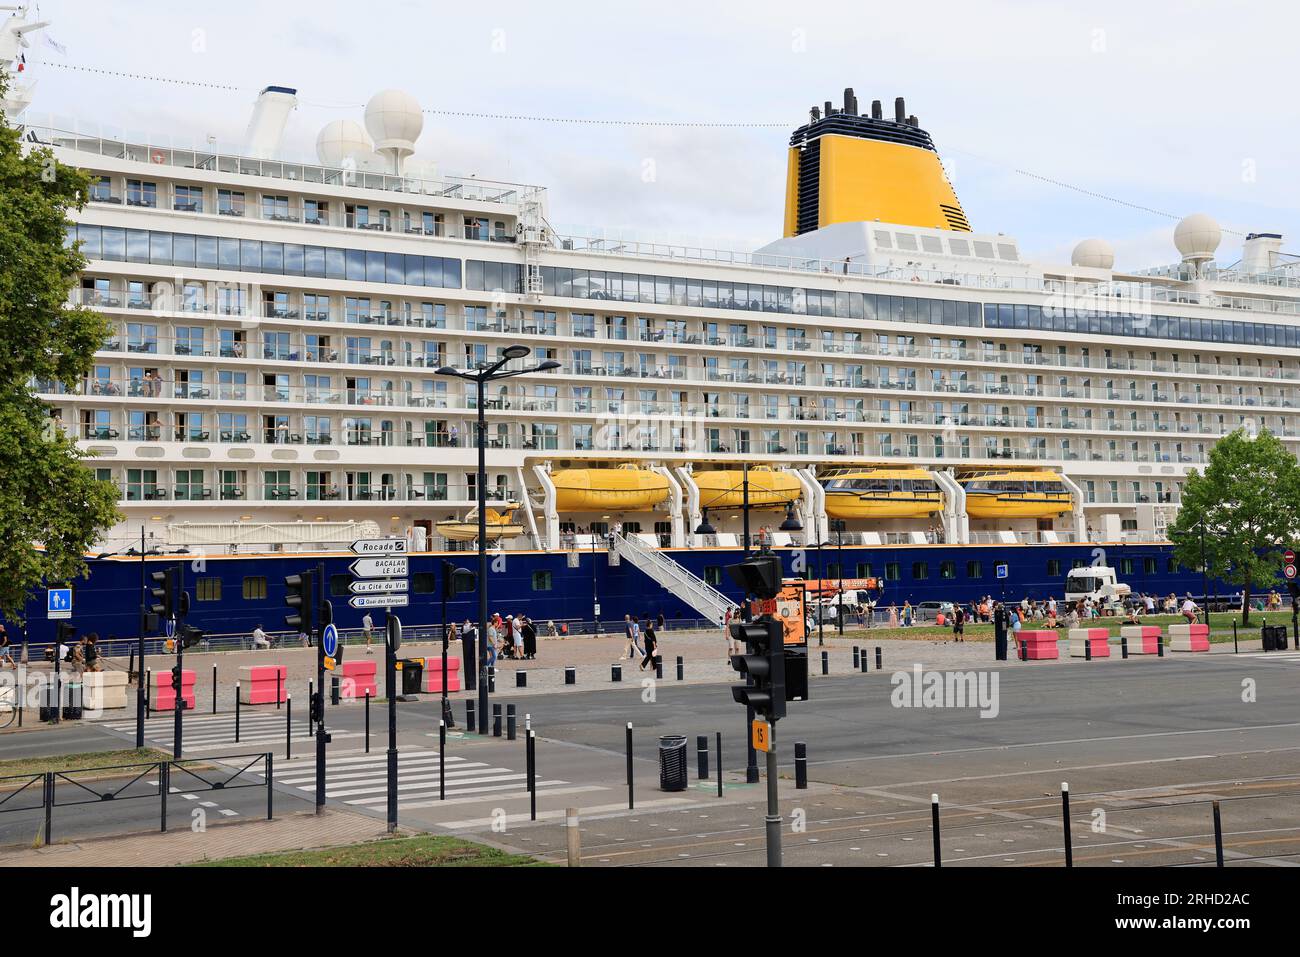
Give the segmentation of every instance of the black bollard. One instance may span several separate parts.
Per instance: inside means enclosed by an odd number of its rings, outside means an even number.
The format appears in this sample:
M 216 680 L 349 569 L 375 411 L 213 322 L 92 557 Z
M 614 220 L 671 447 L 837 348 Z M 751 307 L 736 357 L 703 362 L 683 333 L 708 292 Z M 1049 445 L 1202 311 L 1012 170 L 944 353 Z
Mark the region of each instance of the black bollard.
M 1235 618 L 1232 621 L 1234 645 L 1234 654 L 1238 654 L 1238 641 L 1237 624 Z
M 1129 656 L 1127 637 L 1121 634 L 1121 657 L 1126 660 Z
M 564 671 L 564 683 L 567 685 L 576 685 L 576 667 L 566 667 Z
M 662 658 L 657 655 L 653 658 L 656 678 L 661 680 L 663 677 L 663 673 Z
M 145 717 L 149 719 L 152 715 L 152 711 L 149 698 L 149 694 L 152 687 L 151 670 L 146 670 L 144 679 L 145 683 L 144 703 L 145 705 Z
M 291 695 L 286 695 L 285 707 L 286 715 L 286 760 L 291 759 L 291 740 L 292 736 L 291 729 Z
M 938 793 L 932 794 L 932 825 L 934 866 L 937 868 L 942 866 L 941 859 L 939 800 Z
M 853 651 L 853 663 L 852 668 L 857 671 L 860 667 L 860 651 L 858 646 L 853 646 L 852 653 Z
M 796 789 L 807 789 L 807 748 L 805 742 L 796 742 L 794 746 L 795 760 L 795 767 Z
M 513 741 L 517 738 L 516 727 L 517 723 L 516 712 L 516 706 L 513 704 L 508 704 L 506 710 L 506 733 L 507 740 Z
M 720 799 L 723 795 L 723 763 L 722 740 L 721 732 L 716 732 L 717 770 L 717 795 Z
M 475 702 L 472 698 L 466 700 L 466 727 L 468 732 L 476 732 L 476 715 Z
M 277 665 L 276 676 L 276 707 L 279 711 L 282 697 L 281 673 Z
M 680 656 L 676 656 L 676 680 L 680 681 L 684 680 L 684 661 L 683 657 L 679 655 Z
M 527 686 L 527 672 L 523 670 L 518 670 L 516 673 L 516 688 L 523 688 Z
M 1164 645 L 1163 636 L 1160 636 L 1157 643 L 1157 657 L 1164 657 Z
M 502 733 L 502 705 L 498 703 L 493 703 L 492 708 L 493 728 L 492 733 L 494 737 L 501 737 Z
M 371 694 L 367 688 L 365 695 L 365 753 L 370 753 L 370 708 Z
M 309 681 L 309 690 L 307 699 L 308 703 L 307 715 L 308 719 L 307 724 L 307 736 L 311 737 L 313 729 L 312 708 L 312 703 L 314 699 L 314 682 Z
M 528 729 L 526 735 L 526 751 L 527 785 L 530 796 L 530 819 L 536 822 L 536 801 L 537 797 L 536 776 L 536 758 L 535 731 Z
M 628 804 L 629 810 L 634 809 L 633 749 L 633 727 L 632 722 L 627 722 L 626 727 L 626 775 L 628 791 Z
M 1084 641 L 1085 661 L 1092 661 L 1091 644 L 1091 638 L 1085 637 Z
M 331 678 L 331 705 L 336 706 L 340 705 L 340 678 L 336 675 Z
M 622 674 L 622 666 L 616 663 L 611 666 L 611 682 L 621 682 Z
M 869 657 L 865 652 L 860 656 L 859 663 L 861 673 L 869 673 L 870 661 Z
M 496 691 L 496 671 L 495 666 L 490 666 L 488 669 L 488 690 L 490 694 L 494 694 Z
M 217 665 L 213 664 L 212 670 L 213 682 L 212 713 L 217 714 L 218 683 L 217 674 Z
M 439 800 L 445 800 L 445 762 L 446 740 L 446 725 L 445 721 L 440 719 L 439 724 Z
M 241 711 L 240 690 L 240 683 L 236 682 L 235 713 L 235 735 L 234 740 L 237 745 L 240 740 L 240 715 Z
M 1224 856 L 1220 809 L 1219 800 L 1214 800 L 1212 805 L 1213 809 L 1213 819 L 1215 839 L 1216 857 L 1216 867 L 1220 868 L 1224 868 Z
M 1070 819 L 1068 782 L 1062 782 L 1061 791 L 1064 842 L 1065 864 L 1067 868 L 1072 867 L 1072 836 Z
M 829 653 L 823 650 L 821 653 L 821 661 L 822 675 L 825 676 L 829 674 Z
M 708 754 L 709 750 L 708 735 L 697 735 L 697 775 L 699 780 L 704 780 L 708 779 L 709 761 Z
M 875 649 L 875 666 L 877 671 L 882 670 L 882 650 L 878 645 Z

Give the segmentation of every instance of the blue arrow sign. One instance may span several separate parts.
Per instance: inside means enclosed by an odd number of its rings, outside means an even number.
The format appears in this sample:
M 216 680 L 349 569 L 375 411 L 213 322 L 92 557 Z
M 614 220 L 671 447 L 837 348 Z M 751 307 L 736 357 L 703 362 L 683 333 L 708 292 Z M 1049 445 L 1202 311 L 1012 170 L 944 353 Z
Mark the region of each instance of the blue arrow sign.
M 326 657 L 335 658 L 338 649 L 339 637 L 337 629 L 334 624 L 329 624 L 324 629 L 321 637 L 322 649 Z

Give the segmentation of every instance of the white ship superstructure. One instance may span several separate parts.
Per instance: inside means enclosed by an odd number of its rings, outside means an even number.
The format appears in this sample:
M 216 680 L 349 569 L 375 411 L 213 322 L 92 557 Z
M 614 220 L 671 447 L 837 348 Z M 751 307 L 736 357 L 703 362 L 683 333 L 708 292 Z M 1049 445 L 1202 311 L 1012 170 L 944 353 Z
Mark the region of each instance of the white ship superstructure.
M 858 544 L 1161 540 L 1189 468 L 1202 467 L 1215 440 L 1234 429 L 1271 430 L 1295 450 L 1300 439 L 1299 269 L 1273 233 L 1249 236 L 1237 267 L 1214 265 L 1221 231 L 1207 216 L 1188 217 L 1175 231 L 1181 264 L 1136 275 L 1117 272 L 1105 241 L 1083 241 L 1068 266 L 1028 263 L 1011 236 L 966 231 L 954 216 L 930 226 L 855 221 L 810 226 L 751 254 L 555 234 L 541 187 L 441 176 L 414 157 L 420 111 L 405 95 L 380 93 L 361 126 L 343 121 L 321 131 L 317 164 L 277 160 L 275 146 L 294 92 L 268 87 L 242 152 L 142 138 L 114 138 L 28 117 L 27 138 L 93 175 L 92 196 L 67 233 L 89 260 L 76 297 L 114 324 L 91 375 L 70 392 L 53 383 L 34 384 L 120 492 L 123 523 L 109 538 L 128 540 L 142 528 L 173 542 L 186 522 L 214 529 L 265 525 L 270 544 L 336 540 L 338 523 L 368 523 L 437 548 L 454 546 L 477 499 L 474 386 L 436 371 L 493 362 L 510 344 L 532 348 L 520 366 L 553 359 L 561 368 L 494 383 L 486 404 L 489 501 L 512 546 L 556 550 L 617 524 L 673 547 L 733 541 L 741 526 L 735 493 L 745 464 L 770 513 L 755 523 L 776 525 L 787 508 L 818 536 L 837 518 Z M 720 494 L 714 472 L 736 477 Z

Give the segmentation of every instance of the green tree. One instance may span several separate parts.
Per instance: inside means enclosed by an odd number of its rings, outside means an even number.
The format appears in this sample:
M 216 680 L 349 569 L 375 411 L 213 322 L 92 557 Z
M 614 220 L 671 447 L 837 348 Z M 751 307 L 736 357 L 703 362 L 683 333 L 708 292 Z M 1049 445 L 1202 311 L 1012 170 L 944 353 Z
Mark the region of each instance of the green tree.
M 0 615 L 11 621 L 23 620 L 27 596 L 44 583 L 63 583 L 85 573 L 84 555 L 117 519 L 117 491 L 111 483 L 97 480 L 75 444 L 63 431 L 51 410 L 32 393 L 34 382 L 61 382 L 71 389 L 78 388 L 90 369 L 94 353 L 107 338 L 109 324 L 94 312 L 66 304 L 85 260 L 78 250 L 64 246 L 69 211 L 80 209 L 89 190 L 85 173 L 57 162 L 47 148 L 24 148 L 18 133 L 0 112 L 0 543 Z M 0 96 L 7 84 L 0 73 Z
M 1200 569 L 1203 530 L 1205 562 L 1209 576 L 1240 587 L 1243 593 L 1243 623 L 1249 623 L 1249 602 L 1254 586 L 1268 587 L 1276 581 L 1283 550 L 1300 528 L 1300 467 L 1295 456 L 1267 429 L 1253 439 L 1240 428 L 1215 444 L 1203 475 L 1192 469 L 1188 474 L 1177 519 L 1167 530 L 1177 561 L 1186 568 Z

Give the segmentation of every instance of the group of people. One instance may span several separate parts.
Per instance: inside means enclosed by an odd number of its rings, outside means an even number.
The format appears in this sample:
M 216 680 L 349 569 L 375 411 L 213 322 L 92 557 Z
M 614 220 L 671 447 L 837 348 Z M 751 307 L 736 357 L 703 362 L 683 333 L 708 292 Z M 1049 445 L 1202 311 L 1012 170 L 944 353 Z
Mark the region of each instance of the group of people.
M 494 666 L 498 657 L 519 660 L 532 660 L 536 658 L 537 646 L 537 629 L 535 623 L 525 615 L 502 615 L 496 612 L 488 622 L 488 644 L 491 657 L 490 664 Z M 470 623 L 466 620 L 466 628 L 470 628 Z M 549 627 L 554 632 L 554 624 Z
M 646 617 L 643 624 L 634 616 L 625 613 L 624 620 L 626 646 L 620 660 L 642 658 L 639 670 L 644 670 L 648 667 L 654 667 L 656 658 L 661 654 L 658 643 L 658 632 L 664 628 L 664 618 L 661 613 L 656 618 Z

